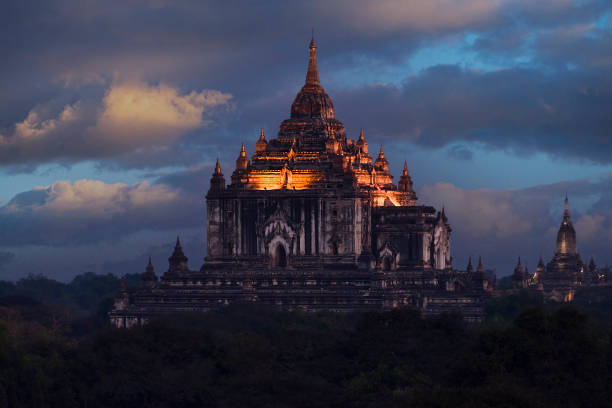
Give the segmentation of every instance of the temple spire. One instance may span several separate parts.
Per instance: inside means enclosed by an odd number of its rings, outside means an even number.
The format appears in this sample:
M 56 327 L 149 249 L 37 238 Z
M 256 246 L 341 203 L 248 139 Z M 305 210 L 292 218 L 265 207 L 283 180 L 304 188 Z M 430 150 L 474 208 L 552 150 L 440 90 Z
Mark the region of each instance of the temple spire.
M 317 65 L 316 54 L 316 49 L 317 49 L 313 34 L 309 47 L 309 61 L 306 79 L 306 85 L 315 86 L 321 85 L 320 84 Z
M 557 254 L 576 254 L 576 234 L 572 224 L 569 208 L 568 198 L 566 193 L 565 201 L 564 205 L 565 205 L 563 217 L 557 236 Z
M 407 161 L 405 161 L 404 164 L 402 174 L 402 176 L 407 176 L 409 175 L 407 165 Z
M 214 174 L 222 174 L 219 160 L 217 157 L 215 169 L 214 172 Z
M 479 255 L 479 260 L 477 270 L 477 272 L 483 273 L 484 272 L 484 268 L 483 266 L 481 257 Z

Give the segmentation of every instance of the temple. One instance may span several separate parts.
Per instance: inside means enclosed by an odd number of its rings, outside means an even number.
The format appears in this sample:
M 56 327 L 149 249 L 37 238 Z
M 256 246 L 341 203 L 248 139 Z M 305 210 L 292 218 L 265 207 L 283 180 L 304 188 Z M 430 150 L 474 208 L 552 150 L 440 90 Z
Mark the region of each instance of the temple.
M 541 291 L 547 299 L 568 302 L 572 300 L 577 289 L 581 287 L 607 284 L 608 268 L 598 268 L 592 256 L 588 264 L 584 263 L 577 249 L 576 233 L 573 226 L 569 209 L 569 201 L 566 196 L 563 217 L 557 234 L 556 249 L 554 256 L 545 266 L 541 255 L 537 267 L 536 272 L 532 275 L 522 268 L 520 258 L 512 276 L 513 287 L 518 289 L 531 288 Z
M 206 198 L 206 260 L 198 272 L 190 270 L 178 239 L 167 270 L 158 282 L 150 263 L 146 268 L 142 287 L 127 300 L 123 291 L 110 317 L 115 326 L 123 327 L 144 322 L 158 314 L 185 311 L 203 311 L 237 302 L 256 302 L 314 311 L 326 309 L 341 311 L 384 309 L 407 305 L 420 309 L 425 315 L 451 311 L 462 313 L 467 320 L 479 321 L 482 317 L 482 302 L 493 287 L 480 261 L 476 271 L 470 266 L 464 272 L 453 268 L 451 253 L 451 229 L 445 212 L 418 203 L 406 162 L 396 185 L 381 145 L 375 160 L 371 155 L 363 128 L 355 141 L 349 138 L 342 123 L 336 118 L 332 100 L 321 85 L 317 65 L 317 47 L 313 38 L 310 44 L 306 80 L 291 106 L 290 118 L 283 121 L 276 137 L 267 139 L 262 129 L 250 159 L 243 143 L 239 151 L 234 170 L 227 181 L 217 160 Z

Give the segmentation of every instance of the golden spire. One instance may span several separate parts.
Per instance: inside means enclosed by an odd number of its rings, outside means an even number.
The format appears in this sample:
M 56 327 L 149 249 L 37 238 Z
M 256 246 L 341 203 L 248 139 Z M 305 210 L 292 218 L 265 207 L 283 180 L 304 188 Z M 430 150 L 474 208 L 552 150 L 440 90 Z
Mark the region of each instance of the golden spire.
M 360 134 L 358 141 L 361 142 L 365 141 L 364 135 L 364 131 L 362 127 L 361 129 Z
M 221 169 L 219 160 L 217 157 L 215 169 L 214 172 L 214 174 L 221 174 Z
M 378 159 L 384 159 L 385 157 L 383 147 L 383 145 L 381 145 Z
M 246 157 L 246 153 L 244 143 L 242 143 L 240 155 L 240 157 Z
M 403 169 L 402 174 L 402 176 L 406 176 L 410 175 L 408 173 L 407 163 L 405 160 Z
M 259 141 L 265 141 L 264 131 L 262 127 L 261 130 L 259 139 Z
M 320 85 L 319 77 L 318 73 L 316 57 L 316 51 L 317 47 L 314 38 L 314 32 L 309 47 L 309 61 L 306 79 L 306 85 L 316 86 Z

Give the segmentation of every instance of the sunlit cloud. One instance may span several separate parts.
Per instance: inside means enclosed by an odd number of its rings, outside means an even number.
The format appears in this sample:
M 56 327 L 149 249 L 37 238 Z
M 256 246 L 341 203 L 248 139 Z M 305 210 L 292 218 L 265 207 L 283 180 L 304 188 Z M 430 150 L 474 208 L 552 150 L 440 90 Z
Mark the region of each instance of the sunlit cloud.
M 229 109 L 232 95 L 215 90 L 192 91 L 188 93 L 182 93 L 175 87 L 163 83 L 151 85 L 141 82 L 111 84 L 101 101 L 83 100 L 62 107 L 55 116 L 50 107 L 43 104 L 31 110 L 23 121 L 16 123 L 11 133 L 0 136 L 0 159 L 4 166 L 30 162 L 42 163 L 58 160 L 73 162 L 90 159 L 100 159 L 127 154 L 140 148 L 153 150 L 166 148 L 186 133 L 211 125 L 215 120 L 215 115 L 220 108 Z

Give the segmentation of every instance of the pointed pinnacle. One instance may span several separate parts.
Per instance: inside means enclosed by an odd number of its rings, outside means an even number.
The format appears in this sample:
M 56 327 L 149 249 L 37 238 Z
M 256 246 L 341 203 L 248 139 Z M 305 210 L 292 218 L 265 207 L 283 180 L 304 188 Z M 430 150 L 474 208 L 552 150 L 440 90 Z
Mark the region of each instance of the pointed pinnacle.
M 265 129 L 261 128 L 260 136 L 259 140 L 261 141 L 265 141 L 264 130 Z
M 181 246 L 179 236 L 177 235 L 176 243 L 175 247 L 178 248 L 182 247 Z
M 217 157 L 216 164 L 214 172 L 216 174 L 221 174 L 221 170 L 220 163 L 219 159 Z
M 359 141 L 363 141 L 365 140 L 364 135 L 364 131 L 362 127 L 361 129 L 359 139 Z

